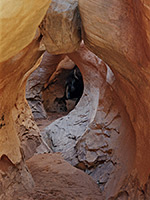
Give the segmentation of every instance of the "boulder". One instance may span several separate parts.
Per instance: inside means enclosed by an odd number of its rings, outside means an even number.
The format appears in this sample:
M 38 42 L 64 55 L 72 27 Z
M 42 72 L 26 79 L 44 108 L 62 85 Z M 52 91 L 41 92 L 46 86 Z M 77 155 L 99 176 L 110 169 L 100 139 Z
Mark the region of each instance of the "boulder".
M 64 200 L 76 199 L 81 200 L 85 199 L 86 200 L 91 199 L 98 200 L 102 200 L 102 196 L 97 185 L 92 179 L 92 178 L 80 170 L 75 168 L 65 161 L 64 160 L 60 154 L 61 153 L 56 153 L 54 154 L 49 154 L 37 155 L 33 157 L 27 161 L 27 164 L 35 182 L 35 186 L 34 190 L 30 196 L 34 199 L 39 200 L 41 199 L 46 200 L 54 199 L 57 200 L 57 199 L 61 200 L 66 199 Z
M 43 41 L 45 45 L 48 52 L 52 54 L 61 54 L 70 53 L 76 50 L 79 46 L 81 39 L 81 27 L 80 17 L 78 9 L 78 1 L 76 0 L 62 0 L 64 1 L 58 0 L 52 0 L 52 1 L 44 19 L 40 25 L 40 29 L 42 34 L 43 34 Z

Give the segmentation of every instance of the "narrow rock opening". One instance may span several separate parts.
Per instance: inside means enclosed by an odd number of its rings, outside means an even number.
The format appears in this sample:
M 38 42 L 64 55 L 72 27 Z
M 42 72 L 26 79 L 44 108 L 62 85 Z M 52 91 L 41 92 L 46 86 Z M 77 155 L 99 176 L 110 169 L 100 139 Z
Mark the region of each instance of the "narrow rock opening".
M 82 75 L 80 70 L 76 64 L 66 55 L 52 55 L 47 52 L 45 52 L 41 63 L 37 69 L 32 73 L 28 79 L 26 89 L 26 98 L 30 106 L 35 120 L 42 133 L 45 127 L 51 124 L 55 120 L 68 114 L 76 107 L 80 100 L 83 94 L 84 88 L 84 84 Z
M 76 65 L 71 69 L 62 69 L 58 71 L 55 71 L 50 77 L 47 83 L 44 84 L 44 88 L 42 91 L 42 97 L 43 105 L 48 115 L 51 115 L 51 113 L 64 113 L 64 115 L 68 113 L 69 111 L 73 110 L 79 101 L 83 93 L 83 89 L 84 87 L 82 75 L 77 65 Z
M 33 179 L 37 179 L 39 184 L 36 188 L 36 195 L 33 199 L 61 199 L 146 199 L 150 199 L 150 161 L 149 157 L 150 151 L 149 128 L 150 115 L 149 71 L 149 24 L 150 12 L 148 1 L 106 1 L 99 1 L 69 0 L 65 1 L 53 0 L 48 10 L 50 1 L 34 1 L 29 5 L 28 1 L 23 1 L 19 4 L 13 0 L 14 8 L 10 13 L 7 5 L 7 1 L 3 1 L 2 6 L 4 8 L 0 20 L 3 27 L 1 40 L 0 77 L 0 106 L 1 110 L 0 121 L 0 199 L 6 200 L 11 199 L 31 199 L 33 198 L 24 198 L 24 192 L 30 192 L 34 184 Z M 74 77 L 76 77 L 74 65 L 79 67 L 82 73 L 84 81 L 84 90 L 81 100 L 77 106 L 81 93 L 77 96 L 69 93 L 70 88 L 68 84 L 64 82 L 61 96 L 55 95 L 52 104 L 56 108 L 52 111 L 45 92 L 50 92 L 50 82 L 53 77 L 56 82 L 54 75 L 66 70 L 73 70 Z M 68 164 L 63 167 L 71 175 L 65 186 L 65 179 L 69 175 L 62 170 L 63 161 L 61 157 L 56 158 L 60 151 L 64 158 L 73 165 L 83 170 L 92 176 L 99 186 L 104 198 L 100 197 L 99 190 L 91 189 L 95 182 L 88 183 L 89 176 Z M 42 126 L 41 133 L 42 138 L 45 143 L 45 149 L 39 150 L 42 143 L 38 128 L 33 119 L 31 111 L 24 97 L 26 80 L 28 76 L 39 64 L 42 54 L 44 54 L 42 62 L 37 70 L 30 76 L 27 86 L 27 99 L 30 105 L 35 119 L 39 119 Z M 26 166 L 24 161 L 33 156 L 27 164 L 32 171 L 33 180 Z M 55 154 L 47 154 L 32 156 L 36 153 L 49 152 L 50 147 Z M 98 56 L 111 66 L 112 72 Z M 85 45 L 80 45 L 81 37 L 85 40 Z M 58 179 L 58 183 L 55 188 L 51 185 Z M 80 188 L 87 192 L 80 195 Z M 45 52 L 45 48 L 54 55 Z M 70 108 L 70 101 L 75 104 Z M 50 176 L 53 172 L 54 182 Z M 61 170 L 61 178 L 57 176 Z M 79 189 L 75 186 L 79 181 Z M 62 194 L 66 188 L 70 190 Z M 95 198 L 96 190 L 99 197 Z M 40 178 L 34 173 L 40 173 Z M 49 112 L 53 113 L 49 119 Z M 55 171 L 57 163 L 59 169 Z M 36 28 L 40 25 L 40 30 Z M 86 190 L 83 186 L 88 186 Z M 40 42 L 44 42 L 45 46 Z
M 84 87 L 83 78 L 81 73 L 77 65 L 67 56 L 62 55 L 54 56 L 46 52 L 41 63 L 37 69 L 31 74 L 28 80 L 26 90 L 26 98 L 32 110 L 35 119 L 46 119 L 52 115 L 61 116 L 68 114 L 72 110 L 73 110 L 78 103 L 83 93 Z
M 79 50 L 67 56 L 62 55 L 56 56 L 50 54 L 46 52 L 40 65 L 28 79 L 26 95 L 37 123 L 40 129 L 42 139 L 47 147 L 46 151 L 41 145 L 37 149 L 37 153 L 49 152 L 61 152 L 65 160 L 90 175 L 97 183 L 101 191 L 105 191 L 108 185 L 111 185 L 111 181 L 113 178 L 113 174 L 117 173 L 119 178 L 121 172 L 125 175 L 127 170 L 130 170 L 134 156 L 135 148 L 133 130 L 125 110 L 120 100 L 113 90 L 113 85 L 115 82 L 115 76 L 107 65 L 99 58 L 95 54 L 91 52 L 82 44 Z M 120 155 L 120 151 L 126 153 L 123 160 Z M 128 165 L 121 164 L 124 163 L 124 160 L 129 160 Z M 124 145 L 125 137 L 129 142 L 128 144 Z M 118 187 L 119 183 L 115 183 L 114 188 Z M 118 143 L 118 147 L 114 146 L 112 145 Z M 128 134 L 125 130 L 127 126 L 128 130 Z M 82 79 L 81 71 L 83 75 Z M 74 89 L 74 83 L 76 86 Z

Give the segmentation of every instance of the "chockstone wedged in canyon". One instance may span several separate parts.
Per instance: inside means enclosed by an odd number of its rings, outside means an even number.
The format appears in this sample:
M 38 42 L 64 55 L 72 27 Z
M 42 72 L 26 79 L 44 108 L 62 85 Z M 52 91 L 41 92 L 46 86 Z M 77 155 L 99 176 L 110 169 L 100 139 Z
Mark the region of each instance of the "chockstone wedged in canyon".
M 35 0 L 31 1 L 18 0 L 10 1 L 6 0 L 0 2 L 0 133 L 0 200 L 24 200 L 77 199 L 107 200 L 119 199 L 124 200 L 131 199 L 150 200 L 150 132 L 149 128 L 150 122 L 150 56 L 150 4 L 148 0 L 143 1 L 115 0 L 111 1 L 97 0 L 63 0 Z M 81 99 L 70 108 L 70 100 L 64 99 L 65 81 L 70 71 L 73 71 L 75 66 L 79 68 L 83 79 L 84 87 Z M 43 128 L 38 127 L 39 123 L 46 123 Z M 56 112 L 60 118 L 54 121 Z

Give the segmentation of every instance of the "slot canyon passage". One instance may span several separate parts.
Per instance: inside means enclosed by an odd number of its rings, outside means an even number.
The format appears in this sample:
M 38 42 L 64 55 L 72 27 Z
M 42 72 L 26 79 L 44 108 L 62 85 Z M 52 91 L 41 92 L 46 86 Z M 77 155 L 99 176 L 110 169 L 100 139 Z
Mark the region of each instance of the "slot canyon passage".
M 0 1 L 0 200 L 81 200 L 150 200 L 150 194 L 150 72 L 150 0 L 111 0 L 32 0 L 11 0 Z M 79 93 L 74 97 L 73 90 Z

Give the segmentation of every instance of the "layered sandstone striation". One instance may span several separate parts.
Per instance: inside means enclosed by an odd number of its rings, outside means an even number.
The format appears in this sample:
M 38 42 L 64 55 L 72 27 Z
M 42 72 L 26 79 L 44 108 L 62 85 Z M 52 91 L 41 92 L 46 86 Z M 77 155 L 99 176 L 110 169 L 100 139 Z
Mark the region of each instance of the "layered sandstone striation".
M 113 88 L 116 81 L 114 75 L 108 66 L 100 59 L 91 52 L 82 44 L 79 50 L 69 55 L 69 56 L 79 67 L 83 75 L 84 83 L 84 92 L 77 106 L 68 115 L 61 118 L 52 123 L 44 129 L 42 133 L 43 138 L 52 149 L 55 152 L 62 152 L 65 159 L 73 165 L 83 170 L 92 176 L 99 186 L 104 195 L 104 199 L 109 197 L 113 194 L 118 192 L 124 180 L 131 172 L 135 162 L 135 153 L 136 149 L 135 142 L 135 137 L 133 128 L 127 113 L 120 99 Z
M 0 4 L 0 56 L 0 62 L 8 60 L 10 58 L 15 55 L 21 50 L 29 44 L 33 39 L 38 25 L 39 25 L 43 18 L 46 12 L 51 1 L 52 0 L 43 0 L 45 1 L 37 0 L 32 0 L 34 1 L 26 0 L 28 1 L 20 0 L 15 0 L 13 1 L 1 1 Z
M 52 1 L 52 6 L 48 8 L 50 1 L 16 1 L 11 2 L 5 1 L 0 2 L 0 27 L 4 27 L 0 33 L 0 159 L 0 199 L 6 200 L 19 199 L 37 199 L 38 194 L 44 199 L 62 195 L 68 198 L 88 199 L 90 194 L 92 199 L 150 199 L 150 139 L 149 135 L 150 107 L 150 84 L 149 80 L 150 50 L 150 31 L 149 27 L 150 11 L 149 0 L 125 1 L 116 0 L 112 1 L 94 0 L 83 1 L 79 0 L 79 11 L 78 7 L 78 1 Z M 28 104 L 25 98 L 26 83 L 28 79 L 27 91 L 26 95 L 34 112 L 33 114 L 39 118 L 48 117 L 42 102 L 42 94 L 47 99 L 47 89 L 62 70 L 62 61 L 67 55 L 73 64 L 78 66 L 83 76 L 84 84 L 84 91 L 81 100 L 69 114 L 55 121 L 40 134 Z M 30 169 L 31 174 L 26 166 L 24 159 L 30 158 L 34 154 L 38 152 L 37 147 L 43 143 L 42 137 L 54 151 L 61 151 L 66 160 L 91 175 L 97 183 L 102 194 L 98 193 L 98 188 L 89 177 L 80 173 L 55 155 L 39 155 L 32 158 L 27 163 Z M 71 190 L 72 194 L 67 196 L 70 190 L 63 191 L 58 189 L 46 190 L 37 181 L 48 177 L 51 172 L 59 187 L 65 182 L 67 187 L 72 185 Z M 77 180 L 74 175 L 83 179 L 83 186 L 89 180 L 86 191 L 90 189 L 91 193 L 79 189 L 73 190 Z M 61 165 L 66 166 L 66 168 L 74 173 L 68 174 L 65 170 L 60 173 Z M 85 45 L 81 44 L 81 20 L 82 22 L 82 34 Z M 49 187 L 53 187 L 47 178 L 45 180 Z M 45 170 L 41 175 L 37 175 L 39 170 Z M 55 165 L 50 165 L 56 157 Z M 73 180 L 65 179 L 64 174 Z M 40 23 L 40 31 L 37 28 Z M 54 167 L 58 166 L 58 172 Z M 38 193 L 41 187 L 42 193 Z M 41 24 L 40 22 L 47 13 Z M 35 72 L 27 79 L 34 70 Z M 32 190 L 34 186 L 35 179 L 35 190 Z M 47 49 L 45 53 L 44 44 Z
M 40 49 L 41 34 L 37 31 L 37 27 L 41 21 L 49 5 L 50 1 L 15 1 L 11 2 L 5 1 L 0 2 L 0 25 L 1 29 L 0 34 L 0 103 L 0 174 L 0 199 L 12 199 L 14 194 L 19 191 L 23 193 L 29 191 L 33 186 L 33 180 L 23 160 L 25 153 L 29 157 L 34 154 L 33 149 L 35 150 L 37 146 L 41 143 L 38 128 L 33 120 L 32 114 L 25 98 L 25 93 L 26 81 L 31 72 L 39 65 L 41 55 L 43 54 L 43 50 Z M 20 144 L 19 135 L 22 141 L 26 140 L 26 145 Z M 32 145 L 29 145 L 31 137 L 35 139 L 32 141 Z M 34 148 L 30 148 L 34 144 Z M 24 135 L 26 131 L 27 136 Z
M 149 60 L 150 56 L 149 52 L 150 48 L 149 43 L 149 28 L 150 6 L 148 1 L 120 1 L 118 0 L 109 2 L 100 0 L 90 1 L 79 0 L 79 6 L 84 32 L 84 37 L 85 43 L 92 51 L 106 62 L 111 68 L 116 78 L 115 91 L 120 98 L 124 105 L 128 114 L 135 133 L 136 148 L 135 163 L 133 166 L 134 176 L 137 176 L 141 185 L 146 183 L 150 174 L 150 137 L 149 139 L 150 106 L 149 102 L 150 98 L 150 89 L 149 68 L 150 64 Z

